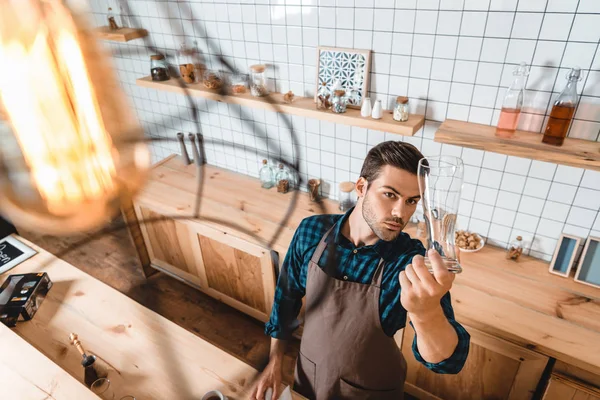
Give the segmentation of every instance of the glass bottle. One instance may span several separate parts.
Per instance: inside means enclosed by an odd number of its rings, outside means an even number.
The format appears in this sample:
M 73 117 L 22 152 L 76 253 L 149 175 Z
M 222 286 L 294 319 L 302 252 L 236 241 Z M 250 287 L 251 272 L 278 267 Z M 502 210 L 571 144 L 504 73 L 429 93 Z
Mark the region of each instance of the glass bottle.
M 509 87 L 504 98 L 500 115 L 496 131 L 496 135 L 500 137 L 511 138 L 514 134 L 517 126 L 523 103 L 525 82 L 529 72 L 526 62 L 521 62 L 519 66 L 515 68 L 513 74 L 515 77 L 512 83 Z
M 185 43 L 182 43 L 179 50 L 177 54 L 177 60 L 179 68 L 180 75 L 184 82 L 189 84 L 196 83 L 197 81 L 195 70 L 195 66 L 194 61 L 192 55 L 192 51 L 186 47 Z
M 120 28 L 119 27 L 116 21 L 116 16 L 111 7 L 109 7 L 108 10 L 107 17 L 110 30 L 117 30 Z
M 274 185 L 274 176 L 272 168 L 268 165 L 267 159 L 263 159 L 262 163 L 263 165 L 260 170 L 259 174 L 262 188 L 269 189 L 273 187 Z
M 269 92 L 268 92 L 265 73 L 266 67 L 264 64 L 259 64 L 250 66 L 251 74 L 251 80 L 250 87 L 252 96 L 259 97 L 267 96 Z
M 521 255 L 523 251 L 523 247 L 522 238 L 521 236 L 517 236 L 516 239 L 511 242 L 506 254 L 506 259 L 511 259 L 516 261 Z
M 340 211 L 345 212 L 351 208 L 355 206 L 356 201 L 355 188 L 355 184 L 352 182 L 341 182 L 339 185 L 339 207 Z
M 348 99 L 347 99 L 345 90 L 341 89 L 339 90 L 335 90 L 334 95 L 332 101 L 332 108 L 333 112 L 338 113 L 345 113 L 346 111 Z
M 169 79 L 169 73 L 165 59 L 164 55 L 151 55 L 151 76 L 153 81 L 165 81 Z
M 288 173 L 284 168 L 283 164 L 279 164 L 279 168 L 276 175 L 275 180 L 277 183 L 277 191 L 280 193 L 286 193 L 289 191 L 290 183 L 290 177 Z
M 562 145 L 566 136 L 572 119 L 575 113 L 578 98 L 577 91 L 577 81 L 579 81 L 581 75 L 580 68 L 576 67 L 571 69 L 567 77 L 568 82 L 556 101 L 553 106 L 543 138 L 543 143 L 559 146 Z
M 331 108 L 331 93 L 327 86 L 327 82 L 322 82 L 321 86 L 319 88 L 317 95 L 317 109 L 319 109 L 326 110 Z
M 408 120 L 409 113 L 408 112 L 408 98 L 403 96 L 397 97 L 396 105 L 393 112 L 393 119 L 400 122 L 404 122 Z

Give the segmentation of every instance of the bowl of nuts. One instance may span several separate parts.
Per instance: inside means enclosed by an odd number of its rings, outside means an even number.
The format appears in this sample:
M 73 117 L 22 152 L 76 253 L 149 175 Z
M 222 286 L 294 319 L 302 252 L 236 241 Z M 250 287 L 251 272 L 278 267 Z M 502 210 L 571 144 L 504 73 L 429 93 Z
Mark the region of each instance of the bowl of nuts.
M 476 233 L 471 233 L 467 231 L 457 230 L 455 233 L 455 244 L 459 247 L 461 252 L 471 253 L 476 252 L 483 248 L 485 244 L 484 240 Z

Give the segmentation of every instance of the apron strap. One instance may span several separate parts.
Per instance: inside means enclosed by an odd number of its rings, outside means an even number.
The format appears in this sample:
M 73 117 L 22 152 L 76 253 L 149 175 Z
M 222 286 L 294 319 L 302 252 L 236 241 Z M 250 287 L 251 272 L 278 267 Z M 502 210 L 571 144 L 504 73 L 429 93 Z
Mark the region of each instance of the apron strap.
M 371 285 L 378 287 L 381 287 L 383 273 L 384 265 L 385 263 L 383 258 L 382 257 L 379 261 L 378 266 L 376 270 L 372 280 Z
M 332 231 L 335 226 L 335 223 L 323 236 L 320 241 L 311 258 L 311 262 L 318 264 L 319 261 L 323 253 L 327 246 L 326 240 L 329 235 Z

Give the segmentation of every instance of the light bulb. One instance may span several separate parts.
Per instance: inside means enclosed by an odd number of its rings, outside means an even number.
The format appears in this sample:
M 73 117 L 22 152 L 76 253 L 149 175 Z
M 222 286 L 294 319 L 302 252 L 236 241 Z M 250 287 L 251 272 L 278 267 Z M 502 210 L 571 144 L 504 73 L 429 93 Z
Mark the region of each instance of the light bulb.
M 0 0 L 0 165 L 0 211 L 19 227 L 52 234 L 67 234 L 89 230 L 105 224 L 117 214 L 123 199 L 132 197 L 144 182 L 150 162 L 148 149 L 143 140 L 143 133 L 131 111 L 110 67 L 108 55 L 102 53 L 90 31 L 85 29 L 83 23 L 60 0 Z

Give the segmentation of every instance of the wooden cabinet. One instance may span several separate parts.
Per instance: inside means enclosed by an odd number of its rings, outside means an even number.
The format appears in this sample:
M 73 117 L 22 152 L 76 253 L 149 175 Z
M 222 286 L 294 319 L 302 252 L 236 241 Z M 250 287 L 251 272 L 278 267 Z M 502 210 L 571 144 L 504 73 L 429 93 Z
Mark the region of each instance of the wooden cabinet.
M 465 327 L 471 335 L 471 345 L 469 355 L 463 370 L 459 374 L 453 375 L 436 374 L 415 360 L 411 348 L 414 337 L 414 330 L 407 325 L 402 342 L 402 351 L 407 361 L 408 367 L 406 382 L 406 392 L 423 400 L 469 400 L 500 400 L 504 399 L 517 400 L 531 399 L 548 361 L 548 357 L 529 350 L 469 327 Z
M 181 280 L 197 288 L 211 296 L 262 321 L 268 321 L 271 311 L 275 286 L 275 257 L 265 248 L 233 236 L 228 233 L 194 220 L 167 218 L 144 205 L 136 204 L 135 209 L 138 220 L 151 221 L 140 225 L 152 266 Z
M 590 385 L 578 380 L 567 377 L 561 374 L 552 373 L 551 377 L 543 397 L 543 400 L 600 400 L 600 388 Z

